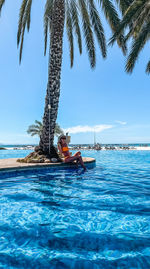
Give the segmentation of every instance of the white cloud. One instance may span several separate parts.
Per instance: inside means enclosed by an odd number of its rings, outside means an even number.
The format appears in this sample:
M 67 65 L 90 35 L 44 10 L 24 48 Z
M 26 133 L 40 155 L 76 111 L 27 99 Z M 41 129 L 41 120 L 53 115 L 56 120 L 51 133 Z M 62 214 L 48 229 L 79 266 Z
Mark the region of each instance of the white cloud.
M 65 133 L 68 132 L 71 134 L 82 133 L 90 132 L 94 132 L 98 133 L 103 131 L 104 130 L 109 129 L 114 127 L 111 125 L 102 125 L 88 126 L 84 126 L 78 125 L 80 126 L 71 127 L 64 129 L 63 129 Z
M 126 125 L 127 123 L 128 122 L 120 121 L 116 120 L 115 122 L 121 124 L 122 125 Z

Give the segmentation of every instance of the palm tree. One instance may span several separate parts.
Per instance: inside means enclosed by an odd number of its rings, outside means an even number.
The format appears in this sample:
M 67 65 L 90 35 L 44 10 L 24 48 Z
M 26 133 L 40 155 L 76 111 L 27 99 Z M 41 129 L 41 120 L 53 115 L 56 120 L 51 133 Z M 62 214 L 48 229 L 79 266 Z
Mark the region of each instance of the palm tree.
M 127 31 L 125 39 L 126 43 L 131 37 L 132 39 L 132 44 L 130 52 L 127 59 L 126 66 L 126 71 L 132 73 L 133 70 L 140 53 L 144 47 L 146 43 L 150 40 L 150 0 L 123 0 L 119 2 L 121 3 L 122 1 L 122 8 L 120 4 L 121 9 L 123 14 L 123 18 L 118 28 L 112 38 L 110 43 L 113 44 L 115 40 L 119 37 L 119 35 L 126 31 Z M 146 71 L 149 75 L 150 71 L 150 60 L 149 60 L 146 67 Z M 123 5 L 123 3 L 126 3 L 126 6 L 124 6 L 124 10 L 122 9 Z
M 30 125 L 28 128 L 27 133 L 30 134 L 32 135 L 30 136 L 36 136 L 36 135 L 40 137 L 42 132 L 43 125 L 41 121 L 35 120 L 35 124 Z M 63 131 L 58 124 L 56 122 L 54 134 L 58 137 L 60 135 L 65 133 Z
M 39 136 L 40 137 L 42 130 L 43 127 L 42 122 L 41 122 L 37 120 L 35 120 L 35 124 L 30 125 L 27 130 L 27 133 L 31 135 L 32 136 Z
M 97 39 L 103 57 L 106 58 L 106 43 L 102 23 L 94 0 L 46 0 L 44 16 L 45 51 L 46 52 L 48 34 L 50 38 L 50 41 L 48 71 L 48 79 L 43 120 L 43 126 L 40 138 L 40 149 L 45 153 L 50 153 L 53 146 L 55 125 L 56 123 L 58 109 L 60 90 L 60 82 L 61 76 L 63 36 L 65 24 L 66 27 L 70 50 L 71 67 L 73 66 L 74 54 L 74 30 L 76 35 L 80 54 L 82 53 L 82 40 L 81 36 L 80 23 L 82 23 L 82 27 L 90 63 L 91 67 L 94 68 L 96 63 L 95 47 L 94 38 L 94 32 Z M 30 26 L 30 20 L 32 0 L 22 0 L 19 16 L 17 43 L 20 48 L 20 62 L 21 62 L 24 38 L 26 27 L 29 32 Z M 120 21 L 116 11 L 111 0 L 98 0 L 98 2 L 102 8 L 113 32 L 115 31 Z M 123 36 L 119 35 L 117 41 L 125 53 L 126 48 L 123 45 Z M 0 0 L 0 12 L 5 1 L 6 0 Z

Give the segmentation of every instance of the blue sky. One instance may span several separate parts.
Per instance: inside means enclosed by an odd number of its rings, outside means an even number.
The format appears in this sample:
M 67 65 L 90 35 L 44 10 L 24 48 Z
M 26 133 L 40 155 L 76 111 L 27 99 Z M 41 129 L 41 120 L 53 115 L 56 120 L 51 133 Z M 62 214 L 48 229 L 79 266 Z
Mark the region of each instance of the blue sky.
M 108 46 L 108 55 L 106 60 L 102 59 L 100 51 L 97 46 L 97 64 L 95 69 L 91 70 L 84 45 L 82 57 L 79 54 L 77 48 L 75 48 L 75 61 L 72 70 L 70 67 L 68 44 L 65 34 L 64 41 L 63 62 L 61 80 L 61 92 L 58 117 L 57 121 L 62 128 L 70 131 L 71 139 L 71 143 L 93 143 L 94 139 L 93 131 L 96 131 L 96 141 L 100 143 L 150 143 L 150 123 L 149 119 L 150 111 L 150 107 L 149 103 L 150 97 L 149 83 L 150 77 L 145 74 L 145 67 L 148 60 L 148 46 L 146 46 L 141 54 L 135 69 L 132 75 L 126 74 L 124 70 L 125 62 L 125 58 L 122 54 L 121 50 L 116 45 L 112 48 Z M 20 4 L 20 0 L 14 1 L 7 1 L 2 11 L 0 22 L 0 35 L 1 39 L 0 44 L 0 88 L 0 143 L 7 144 L 24 144 L 38 143 L 38 138 L 30 137 L 26 132 L 29 125 L 33 123 L 35 119 L 41 120 L 43 115 L 47 81 L 48 65 L 48 55 L 44 57 L 43 13 L 44 7 L 43 1 L 38 0 L 33 2 L 31 24 L 30 32 L 25 34 L 22 63 L 19 66 L 19 53 L 16 42 L 18 16 Z M 107 40 L 111 37 L 111 33 L 106 22 L 103 17 L 103 23 Z

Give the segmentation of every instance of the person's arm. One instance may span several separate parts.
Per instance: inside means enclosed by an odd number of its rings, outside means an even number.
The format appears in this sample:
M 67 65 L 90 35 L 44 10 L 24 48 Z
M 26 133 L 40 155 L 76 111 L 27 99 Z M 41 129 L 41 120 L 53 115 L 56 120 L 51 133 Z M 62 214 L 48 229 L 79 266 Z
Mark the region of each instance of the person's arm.
M 62 149 L 60 143 L 58 143 L 58 149 L 61 156 L 62 158 L 63 156 Z

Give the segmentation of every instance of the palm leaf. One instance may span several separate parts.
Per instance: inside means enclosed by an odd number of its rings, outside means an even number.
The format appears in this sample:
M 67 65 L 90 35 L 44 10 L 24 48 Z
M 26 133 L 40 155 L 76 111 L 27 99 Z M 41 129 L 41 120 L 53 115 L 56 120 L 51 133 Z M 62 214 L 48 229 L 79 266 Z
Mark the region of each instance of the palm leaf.
M 32 124 L 34 125 L 30 125 L 30 129 L 34 129 L 38 130 L 43 126 L 38 126 L 40 125 Z
M 86 43 L 87 50 L 91 66 L 93 68 L 95 67 L 96 63 L 95 47 L 94 42 L 93 34 L 91 29 L 91 25 L 89 15 L 87 9 L 87 7 L 84 0 L 79 0 L 79 4 L 81 11 L 82 18 L 83 30 Z
M 58 124 L 56 122 L 55 131 L 55 135 L 58 136 L 65 133 L 63 131 Z
M 149 61 L 146 68 L 146 73 L 150 74 L 150 61 Z
M 73 66 L 74 54 L 74 50 L 73 35 L 72 21 L 70 11 L 69 5 L 67 0 L 67 4 L 66 19 L 66 23 L 67 35 L 69 43 L 70 51 L 70 55 L 71 67 Z
M 42 127 L 42 122 L 37 120 L 35 120 L 35 122 L 38 126 Z
M 37 131 L 37 130 L 33 125 L 29 127 L 27 131 L 29 133 L 31 133 Z
M 27 15 L 28 13 L 27 22 L 27 29 L 29 32 L 30 27 L 31 17 L 31 11 L 32 1 L 34 0 L 28 0 L 28 4 L 26 10 Z
M 36 135 L 40 136 L 42 131 L 43 126 L 42 122 L 41 122 L 37 120 L 35 120 L 35 124 L 33 124 L 28 127 L 27 133 L 30 134 L 32 135 L 30 136 L 35 136 Z
M 1 15 L 1 11 L 3 6 L 5 2 L 5 0 L 0 0 L 0 13 Z
M 148 3 L 148 1 L 147 1 L 141 6 L 140 7 L 137 11 L 132 19 L 131 23 L 129 23 L 129 29 L 130 29 L 127 35 L 126 36 L 125 40 L 127 41 L 130 37 L 136 38 L 140 32 L 142 28 L 145 23 L 146 20 L 149 20 L 150 14 L 150 7 Z
M 32 0 L 23 0 L 20 11 L 19 21 L 18 32 L 17 37 L 18 35 L 17 42 L 19 46 L 20 40 L 20 35 L 21 37 L 21 42 L 20 49 L 19 62 L 21 63 L 22 56 L 23 44 L 24 40 L 24 36 L 26 25 L 29 32 L 30 24 L 30 18 L 31 12 Z
M 105 59 L 106 55 L 106 42 L 104 33 L 104 29 L 103 29 L 101 21 L 95 6 L 93 0 L 89 0 L 89 5 L 90 15 L 92 23 L 97 39 L 99 45 L 101 49 L 102 55 Z
M 136 37 L 136 36 L 140 31 L 142 27 L 145 23 L 146 20 L 149 20 L 150 16 L 150 8 L 149 1 L 147 1 L 142 5 L 143 6 L 139 8 L 138 14 L 136 14 L 132 28 L 133 28 L 132 33 L 133 31 L 133 36 Z
M 124 14 L 125 14 L 126 11 L 131 4 L 134 0 L 116 0 L 116 1 L 119 5 L 120 9 L 123 15 Z
M 138 13 L 139 13 L 139 9 L 142 8 L 143 4 L 143 1 L 146 1 L 144 0 L 135 0 L 129 7 L 125 13 L 125 14 L 121 22 L 121 23 L 117 24 L 119 25 L 116 29 L 115 33 L 110 40 L 109 44 L 111 44 L 112 45 L 118 37 L 123 32 L 127 26 L 129 26 L 133 19 L 135 18 L 137 12 Z
M 21 38 L 20 52 L 19 55 L 19 63 L 21 63 L 22 57 L 23 46 L 24 38 L 25 26 L 22 31 Z
M 23 0 L 21 6 L 19 14 L 18 30 L 17 37 L 17 45 L 19 45 L 20 41 L 20 39 L 22 31 L 22 24 L 25 11 L 25 10 L 28 0 Z
M 127 72 L 132 72 L 135 65 L 135 63 L 138 57 L 140 52 L 143 48 L 147 40 L 149 39 L 150 35 L 150 22 L 148 22 L 142 29 L 140 33 L 137 38 L 133 41 L 131 51 L 127 60 L 126 69 Z
M 77 38 L 79 50 L 80 54 L 82 54 L 82 42 L 80 29 L 79 25 L 78 12 L 77 6 L 75 1 L 73 0 L 72 0 L 70 4 L 70 10 L 72 18 L 72 23 L 73 27 L 75 30 L 75 31 Z
M 29 127 L 27 131 L 28 134 L 30 134 L 34 133 L 39 134 L 40 132 L 40 130 L 36 128 L 35 129 L 33 125 L 29 126 Z
M 32 135 L 30 136 L 36 136 L 36 135 L 40 136 L 40 134 L 35 131 L 36 132 L 28 133 Z
M 113 32 L 114 32 L 117 30 L 119 23 L 120 25 L 120 20 L 118 16 L 117 12 L 114 6 L 110 0 L 99 0 L 100 4 L 101 4 L 104 11 L 104 13 Z M 121 32 L 120 35 L 117 36 L 117 42 L 119 46 L 122 50 L 125 55 L 126 53 L 126 49 L 127 51 L 126 46 L 124 41 L 124 37 Z
M 51 23 L 51 19 L 53 11 L 53 4 L 54 0 L 47 0 L 45 5 L 44 20 L 44 55 L 46 55 L 47 45 L 47 38 L 49 27 Z

